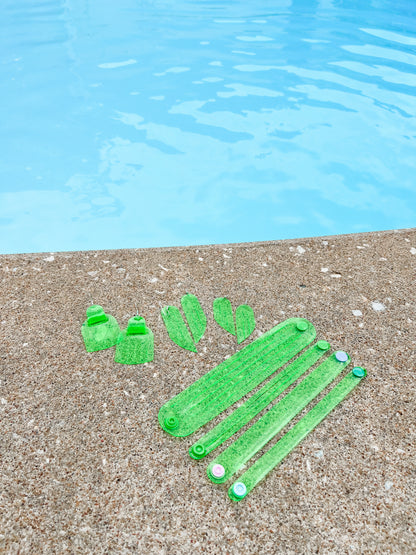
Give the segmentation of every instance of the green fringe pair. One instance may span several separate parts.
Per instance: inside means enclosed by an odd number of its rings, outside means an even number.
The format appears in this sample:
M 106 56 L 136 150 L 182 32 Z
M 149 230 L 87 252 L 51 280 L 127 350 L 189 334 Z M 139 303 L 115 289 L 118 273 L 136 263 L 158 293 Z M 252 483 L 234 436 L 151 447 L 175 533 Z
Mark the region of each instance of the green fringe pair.
M 185 349 L 193 352 L 197 352 L 196 346 L 204 334 L 207 324 L 207 318 L 196 296 L 188 293 L 181 298 L 181 304 L 185 319 L 181 314 L 180 310 L 175 306 L 166 306 L 161 310 L 161 314 L 170 339 L 177 345 Z M 213 306 L 213 310 L 214 318 L 218 325 L 228 332 L 237 337 L 238 345 L 246 340 L 255 329 L 255 319 L 253 309 L 247 305 L 240 305 L 236 310 L 234 315 L 231 302 L 227 297 L 214 299 Z

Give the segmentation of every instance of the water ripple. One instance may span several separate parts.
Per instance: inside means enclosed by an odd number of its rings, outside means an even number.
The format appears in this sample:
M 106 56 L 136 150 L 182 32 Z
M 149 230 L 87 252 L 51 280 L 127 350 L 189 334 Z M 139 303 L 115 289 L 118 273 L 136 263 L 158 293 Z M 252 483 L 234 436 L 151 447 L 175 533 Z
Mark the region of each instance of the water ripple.
M 142 2 L 120 0 L 116 4 L 91 0 L 85 4 L 60 0 L 18 0 L 0 5 L 1 42 L 0 59 L 2 150 L 0 193 L 0 252 L 17 252 L 132 247 L 261 240 L 415 226 L 416 202 L 414 142 L 416 138 L 415 7 L 411 1 L 383 0 L 370 8 L 355 2 L 266 0 L 259 5 L 206 0 Z

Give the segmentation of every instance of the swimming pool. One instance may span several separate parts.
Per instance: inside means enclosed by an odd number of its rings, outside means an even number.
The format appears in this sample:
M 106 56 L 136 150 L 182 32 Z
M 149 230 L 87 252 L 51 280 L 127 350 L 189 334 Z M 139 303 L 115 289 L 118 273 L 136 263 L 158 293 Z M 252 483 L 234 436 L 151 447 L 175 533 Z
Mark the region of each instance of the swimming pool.
M 365 9 L 359 1 L 267 0 L 257 3 L 216 0 L 181 1 L 18 0 L 1 2 L 1 114 L 0 253 L 162 246 L 253 241 L 416 226 L 416 6 L 415 2 L 373 0 Z

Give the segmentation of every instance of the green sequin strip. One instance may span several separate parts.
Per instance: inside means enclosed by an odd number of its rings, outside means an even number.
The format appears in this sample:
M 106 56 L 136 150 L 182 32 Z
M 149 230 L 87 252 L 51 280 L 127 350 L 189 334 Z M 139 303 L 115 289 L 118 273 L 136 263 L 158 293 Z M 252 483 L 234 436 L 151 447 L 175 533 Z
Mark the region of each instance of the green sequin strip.
M 324 418 L 355 388 L 366 375 L 366 371 L 359 367 L 357 367 L 342 380 L 269 450 L 252 465 L 229 489 L 228 493 L 230 498 L 234 501 L 239 501 L 248 495 L 258 483 L 262 480 L 317 426 L 321 423 Z
M 174 436 L 185 437 L 196 431 L 264 382 L 249 398 L 192 445 L 189 451 L 191 457 L 198 460 L 205 457 L 253 420 L 253 424 L 207 466 L 207 475 L 212 482 L 220 484 L 226 481 L 239 471 L 342 373 L 350 361 L 349 355 L 342 350 L 329 354 L 330 344 L 322 340 L 305 350 L 315 337 L 316 333 L 312 324 L 305 319 L 293 318 L 283 322 L 255 340 L 206 374 L 163 406 L 159 412 L 159 421 L 163 429 Z M 361 380 L 367 374 L 364 368 L 356 367 L 343 379 L 270 449 L 251 466 L 229 489 L 229 497 L 234 501 L 240 501 L 335 408 Z M 238 320 L 235 328 L 230 301 L 224 298 L 214 302 L 217 306 L 216 320 L 224 329 L 238 336 Z M 276 402 L 279 396 L 307 372 L 309 373 L 288 393 Z M 270 405 L 269 410 L 258 420 L 253 419 Z M 247 335 L 247 328 L 241 336 Z
M 257 386 L 313 341 L 316 335 L 315 329 L 311 323 L 298 317 L 284 321 L 248 345 L 216 367 L 168 402 L 159 410 L 159 421 L 163 429 L 172 435 L 182 437 L 189 435 L 221 413 Z
M 220 445 L 251 420 L 293 383 L 324 355 L 331 346 L 325 341 L 320 341 L 309 349 L 275 376 L 264 386 L 247 400 L 244 404 L 239 407 L 224 420 L 216 426 L 191 447 L 189 453 L 192 458 L 197 459 L 203 458 Z
M 260 450 L 278 433 L 326 387 L 331 381 L 337 377 L 349 362 L 349 358 L 344 362 L 339 362 L 333 354 L 323 362 L 289 393 L 273 407 L 230 446 L 224 451 L 208 466 L 207 473 L 211 480 L 217 483 L 221 483 L 227 480 Z M 219 478 L 214 476 L 212 472 L 213 467 L 218 464 L 222 465 L 225 471 L 224 475 Z

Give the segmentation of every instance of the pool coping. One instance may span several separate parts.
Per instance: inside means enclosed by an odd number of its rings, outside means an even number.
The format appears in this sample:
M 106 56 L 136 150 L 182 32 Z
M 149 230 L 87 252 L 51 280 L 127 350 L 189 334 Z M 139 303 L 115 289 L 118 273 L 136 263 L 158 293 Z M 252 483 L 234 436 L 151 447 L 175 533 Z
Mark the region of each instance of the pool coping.
M 278 545 L 284 552 L 411 552 L 416 550 L 416 482 L 411 470 L 414 463 L 416 396 L 416 301 L 414 293 L 416 274 L 416 228 L 354 234 L 220 245 L 0 255 L 1 421 L 3 471 L 0 480 L 5 501 L 0 521 L 0 548 L 10 552 L 106 552 L 186 553 L 199 549 L 208 553 L 269 553 Z M 212 301 L 219 296 L 228 296 L 234 307 L 247 302 L 256 314 L 255 338 L 283 319 L 300 316 L 311 320 L 317 331 L 317 337 L 350 354 L 353 364 L 365 367 L 369 375 L 357 389 L 243 501 L 235 505 L 227 497 L 227 486 L 218 486 L 207 480 L 204 462 L 192 460 L 186 453 L 199 434 L 182 439 L 171 438 L 158 424 L 157 412 L 165 402 L 241 347 L 212 320 Z M 155 361 L 142 366 L 116 365 L 112 350 L 86 354 L 79 331 L 91 296 L 125 326 L 137 303 L 155 335 Z M 190 353 L 171 343 L 160 316 L 161 306 L 179 303 L 184 292 L 196 293 L 208 318 L 207 332 L 198 345 L 198 353 Z

